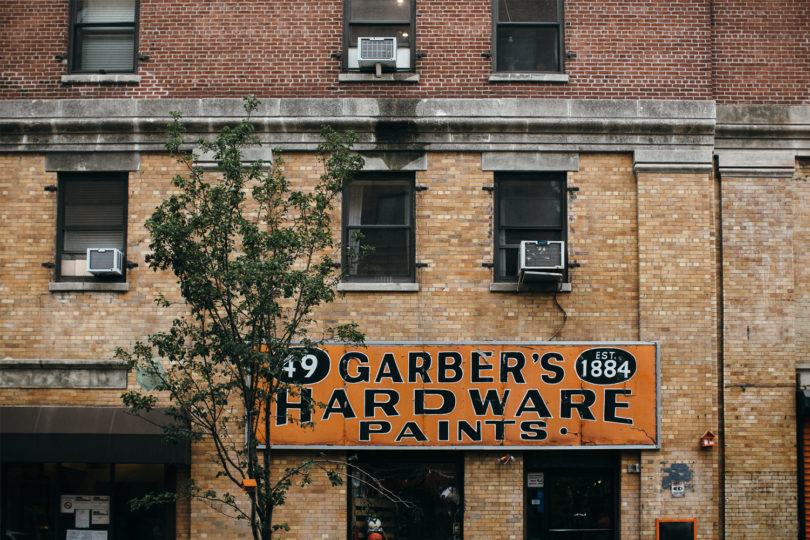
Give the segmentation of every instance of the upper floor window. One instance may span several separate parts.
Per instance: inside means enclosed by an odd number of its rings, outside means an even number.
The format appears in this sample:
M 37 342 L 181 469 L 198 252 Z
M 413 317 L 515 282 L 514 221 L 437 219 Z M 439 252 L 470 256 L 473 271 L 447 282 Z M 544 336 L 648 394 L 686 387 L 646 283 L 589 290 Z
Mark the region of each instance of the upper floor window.
M 382 282 L 409 282 L 414 280 L 413 175 L 389 174 L 362 175 L 344 190 L 343 207 L 343 234 L 344 256 L 343 267 L 349 281 Z
M 496 175 L 495 248 L 495 281 L 517 281 L 519 268 L 519 253 L 521 241 L 566 241 L 566 173 L 500 173 Z
M 138 0 L 71 0 L 71 41 L 70 68 L 72 73 L 111 73 L 134 72 L 136 67 L 137 25 Z
M 494 0 L 494 43 L 496 63 L 496 71 L 509 72 L 561 72 L 563 68 L 562 54 L 563 48 L 563 0 Z
M 127 173 L 59 173 L 59 193 L 57 247 L 57 279 L 64 281 L 92 281 L 100 278 L 115 281 L 124 280 L 126 248 Z M 106 250 L 98 253 L 96 273 L 88 272 L 88 249 Z M 116 262 L 119 273 L 115 272 Z
M 344 0 L 344 52 L 344 69 L 374 69 L 378 63 L 382 70 L 413 70 L 414 63 L 415 0 Z M 375 58 L 384 59 L 389 57 L 394 59 L 375 62 Z

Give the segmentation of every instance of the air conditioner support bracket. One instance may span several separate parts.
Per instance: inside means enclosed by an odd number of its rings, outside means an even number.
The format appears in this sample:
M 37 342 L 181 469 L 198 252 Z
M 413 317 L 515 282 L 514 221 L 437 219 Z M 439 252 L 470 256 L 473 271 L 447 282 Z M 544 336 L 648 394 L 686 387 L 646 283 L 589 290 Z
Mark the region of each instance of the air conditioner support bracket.
M 377 78 L 381 78 L 382 76 L 382 65 L 379 61 L 375 65 L 375 77 Z

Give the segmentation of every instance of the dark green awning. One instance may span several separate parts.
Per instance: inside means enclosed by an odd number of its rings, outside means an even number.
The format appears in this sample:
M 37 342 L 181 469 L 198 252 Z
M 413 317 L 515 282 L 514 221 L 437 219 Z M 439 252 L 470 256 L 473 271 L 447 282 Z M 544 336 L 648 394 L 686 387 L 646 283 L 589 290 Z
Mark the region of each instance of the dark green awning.
M 190 464 L 190 447 L 189 443 L 171 444 L 165 441 L 160 426 L 172 420 L 161 410 L 154 410 L 147 414 L 148 420 L 129 414 L 126 408 L 104 407 L 65 407 L 5 406 L 0 408 L 0 459 L 4 462 L 62 462 Z

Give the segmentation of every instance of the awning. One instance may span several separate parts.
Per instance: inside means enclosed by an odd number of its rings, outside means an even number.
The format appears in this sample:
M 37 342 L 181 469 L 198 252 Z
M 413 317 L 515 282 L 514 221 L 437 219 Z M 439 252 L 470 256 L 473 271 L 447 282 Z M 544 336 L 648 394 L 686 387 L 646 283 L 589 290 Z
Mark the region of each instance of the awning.
M 171 444 L 165 441 L 160 425 L 164 425 L 172 420 L 164 411 L 154 410 L 145 415 L 150 421 L 130 414 L 126 408 L 104 407 L 63 407 L 5 406 L 0 408 L 0 459 L 4 462 L 65 462 L 190 464 L 190 447 L 188 443 Z

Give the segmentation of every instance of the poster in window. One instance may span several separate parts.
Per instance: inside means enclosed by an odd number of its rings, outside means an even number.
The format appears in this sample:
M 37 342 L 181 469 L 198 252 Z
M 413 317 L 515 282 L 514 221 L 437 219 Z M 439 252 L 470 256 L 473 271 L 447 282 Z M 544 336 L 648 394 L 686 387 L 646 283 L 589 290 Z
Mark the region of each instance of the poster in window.
M 75 512 L 75 527 L 79 529 L 88 528 L 90 527 L 90 509 L 77 509 Z

